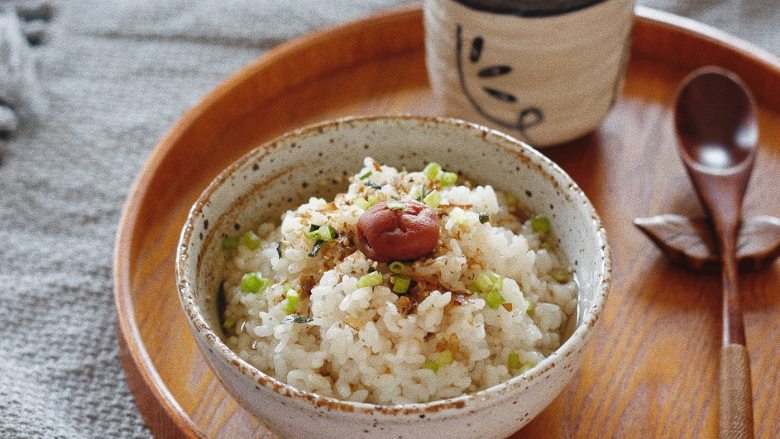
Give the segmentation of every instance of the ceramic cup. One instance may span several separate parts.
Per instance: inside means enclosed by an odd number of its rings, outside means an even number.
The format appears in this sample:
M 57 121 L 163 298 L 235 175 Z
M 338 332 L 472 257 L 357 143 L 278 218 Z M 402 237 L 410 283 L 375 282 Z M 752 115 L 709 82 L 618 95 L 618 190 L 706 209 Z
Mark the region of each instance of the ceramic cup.
M 432 88 L 447 115 L 479 122 L 518 137 L 536 147 L 549 146 L 578 138 L 597 127 L 617 99 L 621 89 L 629 52 L 635 0 L 424 0 L 426 63 Z

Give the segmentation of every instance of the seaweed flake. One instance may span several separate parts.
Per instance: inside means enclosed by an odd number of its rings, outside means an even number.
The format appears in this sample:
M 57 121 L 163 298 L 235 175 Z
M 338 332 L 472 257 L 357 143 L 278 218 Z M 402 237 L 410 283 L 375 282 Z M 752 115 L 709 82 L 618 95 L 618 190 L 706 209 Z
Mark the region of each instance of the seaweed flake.
M 310 257 L 316 257 L 325 241 L 318 239 L 314 244 L 311 251 L 308 255 Z
M 314 320 L 312 319 L 314 318 L 304 316 L 294 315 L 289 315 L 282 320 L 282 323 L 308 323 Z

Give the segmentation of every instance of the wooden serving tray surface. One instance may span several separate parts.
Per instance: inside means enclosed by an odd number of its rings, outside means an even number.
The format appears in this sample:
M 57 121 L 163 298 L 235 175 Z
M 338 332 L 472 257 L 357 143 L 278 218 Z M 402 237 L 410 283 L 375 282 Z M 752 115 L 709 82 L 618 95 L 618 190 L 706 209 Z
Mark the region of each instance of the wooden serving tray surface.
M 613 259 L 613 285 L 601 328 L 587 350 L 581 369 L 552 405 L 513 437 L 714 437 L 717 433 L 718 358 L 720 345 L 720 276 L 689 273 L 669 264 L 632 223 L 633 217 L 669 213 L 695 214 L 701 211 L 675 149 L 671 108 L 676 86 L 686 73 L 701 65 L 716 64 L 737 72 L 754 91 L 760 106 L 761 149 L 745 206 L 745 215 L 780 214 L 780 59 L 697 22 L 639 7 L 624 94 L 597 131 L 578 141 L 542 151 L 568 171 L 593 202 L 607 228 Z M 425 72 L 421 8 L 417 6 L 391 11 L 307 35 L 280 46 L 233 75 L 182 117 L 158 145 L 135 182 L 121 219 L 115 253 L 115 289 L 121 357 L 132 393 L 149 428 L 157 437 L 274 437 L 265 427 L 234 402 L 211 372 L 196 347 L 179 306 L 174 283 L 174 254 L 180 231 L 191 204 L 218 172 L 261 142 L 308 123 L 349 115 L 399 113 L 437 115 L 442 112 L 433 100 Z M 756 437 L 780 437 L 780 263 L 761 272 L 742 276 L 741 289 L 752 372 Z

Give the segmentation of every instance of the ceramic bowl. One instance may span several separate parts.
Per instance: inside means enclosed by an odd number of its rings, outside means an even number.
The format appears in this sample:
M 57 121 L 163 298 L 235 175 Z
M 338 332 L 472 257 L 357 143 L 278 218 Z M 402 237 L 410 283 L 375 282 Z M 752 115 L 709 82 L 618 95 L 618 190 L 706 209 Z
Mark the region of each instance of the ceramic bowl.
M 586 196 L 562 169 L 531 147 L 491 129 L 457 120 L 408 116 L 343 119 L 297 130 L 259 147 L 223 171 L 202 194 L 191 211 L 182 232 L 176 259 L 177 286 L 184 312 L 199 347 L 213 371 L 235 399 L 273 431 L 285 437 L 308 438 L 370 437 L 375 438 L 496 438 L 508 436 L 526 424 L 556 397 L 579 367 L 585 347 L 602 315 L 610 283 L 610 260 L 604 227 Z M 224 255 L 219 246 L 224 236 L 246 230 L 262 221 L 278 217 L 283 211 L 315 195 L 329 197 L 347 188 L 346 177 L 360 168 L 365 155 L 392 166 L 420 169 L 433 160 L 478 182 L 511 192 L 533 211 L 551 217 L 563 252 L 575 270 L 580 286 L 577 328 L 561 347 L 534 368 L 503 383 L 472 394 L 426 403 L 388 406 L 342 401 L 294 388 L 252 367 L 222 343 L 216 301 Z

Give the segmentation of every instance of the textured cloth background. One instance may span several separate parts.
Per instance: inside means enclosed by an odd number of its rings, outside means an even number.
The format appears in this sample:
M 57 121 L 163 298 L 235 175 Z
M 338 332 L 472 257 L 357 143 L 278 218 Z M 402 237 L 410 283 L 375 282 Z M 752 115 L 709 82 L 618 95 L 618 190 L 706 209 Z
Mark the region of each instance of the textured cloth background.
M 76 0 L 59 3 L 49 30 L 49 43 L 34 49 L 40 61 L 39 75 L 50 112 L 35 126 L 24 126 L 10 138 L 0 140 L 0 438 L 57 437 L 148 437 L 129 392 L 118 359 L 112 291 L 111 256 L 119 214 L 132 181 L 156 142 L 184 111 L 228 75 L 278 43 L 321 26 L 365 15 L 376 9 L 406 2 L 402 0 L 236 0 L 230 1 Z M 780 56 L 780 11 L 775 0 L 684 1 L 647 0 L 639 2 L 704 21 L 740 36 Z

